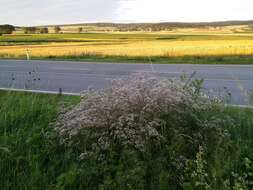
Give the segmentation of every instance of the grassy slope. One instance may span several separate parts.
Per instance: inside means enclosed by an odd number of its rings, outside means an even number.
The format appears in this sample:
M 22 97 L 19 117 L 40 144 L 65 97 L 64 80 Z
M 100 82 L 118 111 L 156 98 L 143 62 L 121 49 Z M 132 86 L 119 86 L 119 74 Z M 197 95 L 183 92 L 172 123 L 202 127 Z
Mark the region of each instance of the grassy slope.
M 157 189 L 158 185 L 162 189 L 167 189 L 166 182 L 162 180 L 166 178 L 167 172 L 177 172 L 167 171 L 168 168 L 159 163 L 164 163 L 165 155 L 169 153 L 170 156 L 178 146 L 165 147 L 164 152 L 158 153 L 159 156 L 143 157 L 133 153 L 128 153 L 117 162 L 117 155 L 110 155 L 109 160 L 99 161 L 89 161 L 81 166 L 78 160 L 74 159 L 78 152 L 68 147 L 61 146 L 49 127 L 49 123 L 54 120 L 57 114 L 57 109 L 60 104 L 70 105 L 78 102 L 78 98 L 61 96 L 16 93 L 4 92 L 0 92 L 0 184 L 1 190 L 40 189 L 84 189 L 81 187 L 87 186 L 91 189 L 97 189 L 98 185 L 103 188 L 116 189 L 128 189 L 124 184 L 136 185 L 136 189 L 142 189 L 143 178 L 148 181 L 146 188 L 153 189 Z M 228 108 L 219 113 L 209 113 L 210 115 L 223 114 L 228 114 L 237 121 L 232 125 L 228 124 L 227 128 L 230 135 L 230 140 L 223 142 L 214 155 L 208 155 L 207 164 L 212 163 L 208 171 L 210 183 L 214 183 L 219 184 L 233 172 L 237 173 L 238 176 L 249 175 L 253 170 L 253 166 L 247 162 L 248 166 L 245 167 L 245 160 L 249 159 L 253 162 L 253 154 L 252 150 L 253 142 L 253 111 L 249 109 Z M 239 184 L 243 183 L 238 178 Z M 147 170 L 149 173 L 142 173 Z M 213 181 L 213 176 L 217 178 Z

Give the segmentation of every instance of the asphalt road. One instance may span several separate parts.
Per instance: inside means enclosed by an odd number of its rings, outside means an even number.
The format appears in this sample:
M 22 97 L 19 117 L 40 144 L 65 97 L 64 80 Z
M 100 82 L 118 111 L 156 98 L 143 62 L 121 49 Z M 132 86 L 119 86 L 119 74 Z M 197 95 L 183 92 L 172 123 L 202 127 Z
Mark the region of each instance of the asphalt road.
M 145 64 L 125 64 L 97 63 L 50 61 L 27 61 L 5 60 L 0 60 L 0 88 L 30 89 L 34 90 L 53 91 L 59 91 L 60 87 L 65 92 L 74 93 L 78 93 L 91 87 L 97 89 L 106 87 L 112 79 L 126 77 L 134 73 L 149 73 L 164 77 L 179 77 L 185 74 L 190 75 L 194 72 L 196 72 L 196 78 L 202 78 L 205 80 L 204 85 L 205 89 L 217 95 L 224 94 L 224 91 L 229 91 L 232 95 L 232 104 L 248 104 L 249 96 L 253 91 L 253 65 L 201 65 L 179 64 L 157 64 L 153 65 Z

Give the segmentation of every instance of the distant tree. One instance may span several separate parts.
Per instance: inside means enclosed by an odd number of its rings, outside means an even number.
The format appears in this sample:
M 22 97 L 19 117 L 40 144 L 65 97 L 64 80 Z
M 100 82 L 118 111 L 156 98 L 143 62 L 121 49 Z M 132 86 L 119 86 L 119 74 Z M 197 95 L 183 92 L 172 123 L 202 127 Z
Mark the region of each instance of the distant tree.
M 36 27 L 24 27 L 23 30 L 25 34 L 32 34 L 36 33 L 37 29 Z
M 0 33 L 3 34 L 11 34 L 14 30 L 15 32 L 15 27 L 11 25 L 0 25 Z
M 55 26 L 54 29 L 55 34 L 56 33 L 60 33 L 61 29 L 59 26 Z
M 84 28 L 80 27 L 78 29 L 78 33 L 82 33 L 83 29 Z
M 42 34 L 46 34 L 50 32 L 49 31 L 48 28 L 44 27 L 46 28 L 40 28 L 39 32 Z

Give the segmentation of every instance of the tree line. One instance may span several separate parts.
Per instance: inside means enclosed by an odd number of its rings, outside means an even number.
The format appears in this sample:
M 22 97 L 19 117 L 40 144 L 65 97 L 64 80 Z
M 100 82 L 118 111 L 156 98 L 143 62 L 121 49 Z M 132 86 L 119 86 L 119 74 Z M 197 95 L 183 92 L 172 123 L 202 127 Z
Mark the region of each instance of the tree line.
M 35 33 L 45 34 L 49 33 L 49 28 L 47 27 L 23 27 L 21 28 L 25 34 L 37 34 Z M 12 34 L 15 30 L 16 32 L 16 27 L 11 25 L 5 24 L 7 25 L 0 25 L 0 35 L 5 34 Z M 59 33 L 61 32 L 61 28 L 58 26 L 53 27 L 54 33 Z M 81 29 L 77 30 L 80 31 L 80 30 Z
M 49 33 L 49 31 L 48 27 L 23 27 L 22 30 L 23 30 L 25 34 L 37 34 L 35 33 L 45 34 Z M 61 29 L 59 26 L 55 26 L 54 29 L 53 27 L 54 33 L 60 33 Z
M 5 34 L 11 34 L 14 30 L 15 32 L 15 27 L 11 25 L 5 24 L 7 25 L 0 25 L 0 35 Z
M 94 26 L 100 28 L 108 28 L 110 29 L 104 29 L 105 32 L 111 30 L 112 27 L 114 31 L 155 31 L 172 30 L 176 28 L 194 28 L 199 27 L 197 28 L 214 27 L 220 27 L 238 25 L 253 25 L 253 21 L 227 21 L 223 22 L 213 22 L 191 23 L 170 22 L 158 23 L 124 23 L 126 24 L 118 23 L 91 23 L 81 24 L 67 25 L 70 26 L 77 26 L 77 30 L 78 34 L 83 32 L 85 27 L 92 26 Z M 64 26 L 59 26 L 31 27 L 24 27 L 20 28 L 24 31 L 25 34 L 33 34 L 38 33 L 45 34 L 49 33 L 49 28 L 52 28 L 54 33 L 61 33 L 62 29 Z M 15 32 L 15 27 L 11 25 L 5 24 L 7 25 L 0 25 L 0 35 L 3 34 L 11 34 L 14 30 Z
M 196 28 L 215 27 L 221 27 L 239 25 L 253 25 L 253 20 L 251 21 L 234 21 L 214 22 L 207 22 L 193 23 L 173 22 L 152 23 L 124 23 L 126 24 L 120 23 L 95 23 L 83 24 L 88 26 L 103 27 L 112 27 L 116 29 L 114 30 L 121 31 L 156 31 L 171 30 L 177 28 Z

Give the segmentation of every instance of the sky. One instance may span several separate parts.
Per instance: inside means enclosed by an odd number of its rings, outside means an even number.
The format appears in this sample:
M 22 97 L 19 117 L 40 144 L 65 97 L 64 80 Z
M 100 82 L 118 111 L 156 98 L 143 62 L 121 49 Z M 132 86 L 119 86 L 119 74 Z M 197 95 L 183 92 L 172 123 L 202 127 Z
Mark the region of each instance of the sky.
M 253 20 L 253 14 L 252 10 L 253 4 L 253 0 L 0 0 L 0 24 L 10 24 L 22 26 L 57 24 L 67 24 L 93 22 L 205 22 L 214 21 L 237 20 Z

